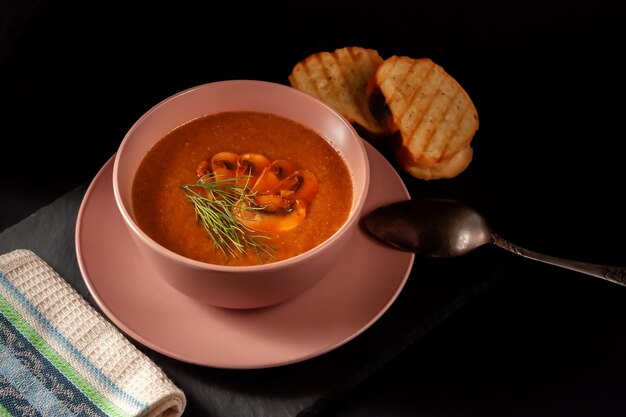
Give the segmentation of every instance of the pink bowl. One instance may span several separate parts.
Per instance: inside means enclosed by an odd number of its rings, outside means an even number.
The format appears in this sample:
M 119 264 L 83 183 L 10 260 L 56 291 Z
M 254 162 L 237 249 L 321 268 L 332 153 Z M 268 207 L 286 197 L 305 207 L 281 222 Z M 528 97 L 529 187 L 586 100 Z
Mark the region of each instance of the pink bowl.
M 114 160 L 113 175 L 113 190 L 117 206 L 133 240 L 143 255 L 142 261 L 150 265 L 156 279 L 163 279 L 174 288 L 192 298 L 211 305 L 232 308 L 256 308 L 281 303 L 305 291 L 325 276 L 356 229 L 369 186 L 369 162 L 363 142 L 349 122 L 334 110 L 316 98 L 288 86 L 270 82 L 250 80 L 231 80 L 203 84 L 178 93 L 157 104 L 144 114 L 130 129 L 122 141 Z M 135 222 L 131 201 L 131 189 L 134 176 L 144 156 L 153 145 L 167 133 L 186 122 L 205 115 L 236 110 L 256 111 L 276 114 L 300 123 L 316 131 L 337 149 L 343 157 L 352 176 L 353 196 L 350 214 L 346 222 L 326 241 L 307 252 L 286 260 L 255 266 L 225 266 L 209 264 L 184 257 L 163 247 L 146 235 Z

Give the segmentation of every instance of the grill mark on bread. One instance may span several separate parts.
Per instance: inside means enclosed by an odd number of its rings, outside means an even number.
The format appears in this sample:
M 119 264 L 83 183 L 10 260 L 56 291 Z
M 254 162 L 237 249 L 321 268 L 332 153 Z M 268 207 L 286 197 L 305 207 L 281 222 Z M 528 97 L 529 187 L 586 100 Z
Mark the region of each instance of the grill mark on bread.
M 410 94 L 412 98 L 415 92 L 406 86 L 406 82 L 411 71 L 405 67 L 408 63 L 398 57 L 392 57 L 387 60 L 386 64 L 376 75 L 378 84 L 387 104 L 391 111 L 396 128 L 395 130 L 402 130 L 404 118 L 407 116 L 407 110 L 411 108 L 408 102 L 402 109 L 400 105 L 403 101 L 403 96 Z
M 316 84 L 317 90 L 318 95 L 325 101 L 331 100 L 335 100 L 337 98 L 332 96 L 332 94 L 329 94 L 329 90 L 332 90 L 332 84 L 328 81 L 332 78 L 330 78 L 326 67 L 324 64 L 324 56 L 328 53 L 324 52 L 323 53 L 316 55 L 315 59 L 318 63 L 320 67 L 321 72 L 323 75 L 323 83 Z
M 457 141 L 462 141 L 458 144 L 455 144 L 454 148 L 462 149 L 465 147 L 469 146 L 473 136 L 466 136 L 456 135 L 457 132 L 461 131 L 461 129 L 466 130 L 467 124 L 472 124 L 472 119 L 476 120 L 477 116 L 474 111 L 474 107 L 470 101 L 466 101 L 466 105 L 461 118 L 461 122 L 456 124 L 455 136 L 451 137 L 450 145 L 452 145 L 455 138 L 458 138 Z M 470 117 L 465 117 L 470 111 L 474 114 Z M 456 150 L 450 152 L 450 154 L 456 153 Z
M 320 96 L 320 92 L 317 86 L 312 81 L 311 71 L 311 67 L 308 61 L 302 61 L 295 66 L 290 78 L 290 82 L 292 86 L 310 94 Z M 299 73 L 297 72 L 301 71 L 305 73 L 307 77 L 297 77 L 293 74 Z
M 404 169 L 415 177 L 424 179 L 451 178 L 463 171 L 471 161 L 473 151 L 469 145 L 478 127 L 478 114 L 470 98 L 460 84 L 441 67 L 429 58 L 414 58 L 394 55 L 384 61 L 375 50 L 357 47 L 346 47 L 330 52 L 321 52 L 311 55 L 294 67 L 289 79 L 293 86 L 309 93 L 324 101 L 357 127 L 363 128 L 369 139 L 384 140 L 393 149 L 399 163 Z
M 379 67 L 375 80 L 388 105 L 396 128 L 400 132 L 401 143 L 396 153 L 399 162 L 406 171 L 419 178 L 427 179 L 440 178 L 449 178 L 457 175 L 465 169 L 471 160 L 472 154 L 470 143 L 478 126 L 478 120 L 475 108 L 469 97 L 459 84 L 444 69 L 428 58 L 416 59 L 408 57 L 392 56 Z
M 415 150 L 418 150 L 421 156 L 417 159 L 423 159 L 430 142 L 432 135 L 428 135 L 421 131 L 428 132 L 434 126 L 435 130 L 438 124 L 428 120 L 429 117 L 432 117 L 431 111 L 435 111 L 433 105 L 438 96 L 437 93 L 441 88 L 444 81 L 443 77 L 437 77 L 437 68 L 436 64 L 432 63 L 429 69 L 421 80 L 418 81 L 419 85 L 416 89 L 423 97 L 426 93 L 430 95 L 429 100 L 423 103 L 421 117 L 415 123 L 410 132 L 407 133 L 408 140 L 416 144 L 420 148 Z M 424 91 L 432 85 L 432 91 Z M 429 84 L 431 82 L 434 84 Z
M 312 61 L 306 60 L 303 65 L 307 68 L 307 78 L 309 81 L 313 79 L 312 76 L 314 70 L 312 66 Z M 311 85 L 312 89 L 317 96 L 325 99 L 324 94 L 321 89 L 321 86 L 317 83 L 311 82 Z
M 465 92 L 460 86 L 456 86 L 455 100 L 453 102 L 459 109 L 457 116 L 453 123 L 454 128 L 451 133 L 445 147 L 442 151 L 441 158 L 445 160 L 450 158 L 463 149 L 469 146 L 472 139 L 473 135 L 463 135 L 462 133 L 468 131 L 468 125 L 473 123 L 477 118 L 473 104 Z
M 343 69 L 350 72 L 350 76 L 357 80 L 357 85 L 362 86 L 364 91 L 369 80 L 364 76 L 362 72 L 356 70 L 357 66 L 357 51 L 353 48 L 345 48 L 337 51 L 337 55 L 340 57 L 344 54 L 349 60 L 351 65 L 343 66 Z M 366 125 L 376 126 L 378 123 L 370 112 L 367 106 L 367 100 L 358 101 L 356 96 L 352 96 L 354 108 L 357 110 L 359 116 L 365 121 Z M 364 50 L 360 53 L 365 56 L 368 68 L 376 65 L 375 64 L 370 53 Z
M 346 93 L 350 90 L 347 86 L 351 85 L 349 81 L 350 77 L 356 78 L 355 73 L 360 81 L 359 73 L 353 69 L 354 65 L 350 66 L 342 65 L 340 59 L 345 50 L 343 51 L 336 51 L 336 55 L 330 55 L 328 58 L 334 60 L 335 65 L 342 80 L 343 88 L 341 87 L 339 92 L 335 91 L 337 96 L 339 97 L 342 102 L 348 101 L 348 106 L 352 106 L 355 111 L 355 120 L 362 124 L 364 118 L 361 109 L 354 96 Z M 347 55 L 352 63 L 353 65 L 355 62 L 351 55 L 348 53 Z M 352 74 L 347 76 L 346 71 L 350 72 Z
M 411 109 L 410 104 L 415 95 L 415 91 L 412 92 L 408 98 L 407 93 L 411 90 L 408 86 L 407 81 L 410 74 L 412 74 L 411 68 L 415 69 L 415 65 L 411 64 L 408 68 L 404 68 L 401 80 L 397 84 L 398 88 L 394 88 L 390 101 L 396 108 L 397 116 L 394 116 L 400 131 L 403 131 L 403 119 L 407 116 L 407 111 Z M 395 58 L 390 72 L 395 73 L 396 68 L 402 69 L 400 65 L 406 65 L 405 61 L 399 58 Z M 406 103 L 404 108 L 400 108 L 398 103 L 402 104 L 402 97 L 407 97 Z M 395 74 L 390 81 L 395 81 Z
M 450 157 L 466 146 L 468 142 L 459 146 L 451 146 L 454 139 L 457 135 L 461 128 L 462 121 L 469 110 L 470 106 L 466 103 L 464 111 L 460 111 L 454 122 L 454 129 L 450 132 L 448 140 L 446 140 L 445 145 L 441 150 L 440 158 L 445 159 L 448 157 Z M 455 98 L 459 93 L 458 89 L 455 94 Z M 448 152 L 451 147 L 452 151 Z M 453 100 L 449 103 L 452 104 Z
M 408 147 L 414 155 L 416 161 L 422 159 L 426 144 L 420 140 L 418 129 L 424 129 L 424 120 L 427 117 L 432 106 L 432 102 L 443 81 L 436 71 L 437 67 L 435 63 L 431 61 L 419 60 L 414 61 L 398 58 L 405 64 L 410 64 L 410 69 L 405 69 L 406 76 L 402 88 L 411 92 L 410 102 L 409 100 L 402 111 L 394 109 L 399 116 L 397 123 L 400 128 L 404 145 Z M 411 84 L 407 84 L 406 81 L 411 74 L 418 74 Z M 402 97 L 396 99 L 402 103 Z M 424 62 L 428 63 L 428 66 L 423 65 Z M 407 95 L 406 90 L 403 95 Z
M 396 106 L 397 98 L 399 91 L 398 89 L 394 89 L 393 88 L 393 85 L 396 81 L 398 85 L 402 85 L 406 77 L 406 73 L 399 82 L 397 82 L 396 75 L 387 76 L 387 73 L 392 73 L 396 65 L 396 61 L 393 61 L 393 67 L 392 65 L 390 69 L 386 66 L 382 68 L 385 73 L 381 74 L 381 70 L 377 70 L 376 76 L 377 78 L 377 82 L 381 91 L 386 91 L 388 94 L 383 93 L 387 105 L 390 109 Z M 397 127 L 397 130 L 399 130 L 399 120 L 396 116 L 392 110 L 393 120 Z M 393 91 L 388 96 L 390 88 Z M 393 58 L 389 58 L 389 62 L 392 62 L 391 59 Z
M 370 77 L 383 60 L 375 50 L 357 47 L 345 47 L 331 52 L 327 51 L 311 54 L 294 66 L 289 78 L 292 87 L 298 88 L 323 101 L 345 117 L 348 121 L 374 135 L 380 135 L 385 131 L 385 127 L 371 113 L 368 105 L 366 91 Z
M 454 130 L 450 129 L 449 118 L 451 113 L 451 109 L 459 92 L 456 88 L 452 90 L 452 95 L 448 95 L 442 88 L 443 82 L 438 88 L 435 100 L 444 97 L 447 101 L 445 109 L 439 112 L 435 111 L 437 118 L 433 123 L 434 127 L 429 133 L 430 133 L 425 139 L 425 145 L 423 149 L 424 156 L 436 162 L 440 161 L 444 155 L 444 151 L 448 146 L 458 128 L 456 124 Z M 455 122 L 459 120 L 458 115 L 452 120 Z M 436 136 L 439 132 L 442 136 Z M 443 145 L 439 146 L 440 142 Z M 435 140 L 440 138 L 442 140 Z
M 424 109 L 428 107 L 427 102 L 421 102 L 416 105 L 417 97 L 423 97 L 424 82 L 427 78 L 434 65 L 427 69 L 425 67 L 422 74 L 418 74 L 415 85 L 409 89 L 406 81 L 410 75 L 416 73 L 420 70 L 416 62 L 411 62 L 408 69 L 405 71 L 405 75 L 402 86 L 407 86 L 407 90 L 413 90 L 403 109 L 398 112 L 399 125 L 403 135 L 410 141 L 414 136 L 415 132 L 420 125 L 425 115 L 425 111 L 421 111 L 421 117 L 417 118 L 412 117 L 410 113 L 411 109 L 418 112 L 420 108 Z

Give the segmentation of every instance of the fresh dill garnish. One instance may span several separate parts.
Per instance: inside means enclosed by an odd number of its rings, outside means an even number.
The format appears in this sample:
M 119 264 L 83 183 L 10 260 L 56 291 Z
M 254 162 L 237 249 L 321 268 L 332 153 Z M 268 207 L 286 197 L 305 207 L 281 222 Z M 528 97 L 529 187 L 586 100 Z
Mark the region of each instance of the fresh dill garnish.
M 275 249 L 266 242 L 270 237 L 262 234 L 257 230 L 237 220 L 236 210 L 255 210 L 259 209 L 254 203 L 255 192 L 247 184 L 238 184 L 239 177 L 222 179 L 218 179 L 212 174 L 208 174 L 198 179 L 197 183 L 181 185 L 181 188 L 189 201 L 193 204 L 196 216 L 213 241 L 215 249 L 221 251 L 227 259 L 231 257 L 240 258 L 249 250 L 260 259 L 272 257 Z

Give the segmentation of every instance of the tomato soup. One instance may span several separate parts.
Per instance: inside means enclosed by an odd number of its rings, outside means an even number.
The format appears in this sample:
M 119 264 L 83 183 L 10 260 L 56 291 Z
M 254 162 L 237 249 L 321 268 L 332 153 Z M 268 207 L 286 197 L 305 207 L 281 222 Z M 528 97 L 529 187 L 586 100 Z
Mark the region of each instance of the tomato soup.
M 255 265 L 283 260 L 308 251 L 327 239 L 347 220 L 352 204 L 352 179 L 346 163 L 336 149 L 316 132 L 292 120 L 272 114 L 247 111 L 231 111 L 205 116 L 183 124 L 160 139 L 146 155 L 140 165 L 133 182 L 132 201 L 135 220 L 140 228 L 157 243 L 183 256 L 203 262 L 226 265 Z M 221 250 L 217 250 L 213 239 L 199 220 L 194 207 L 183 190 L 182 185 L 197 183 L 199 175 L 197 171 L 198 164 L 222 152 L 240 155 L 250 153 L 261 154 L 271 161 L 282 160 L 295 164 L 299 170 L 311 173 L 317 181 L 316 194 L 306 204 L 305 219 L 286 230 L 262 231 L 263 241 L 272 247 L 271 256 L 259 256 L 249 249 L 237 256 L 225 255 Z

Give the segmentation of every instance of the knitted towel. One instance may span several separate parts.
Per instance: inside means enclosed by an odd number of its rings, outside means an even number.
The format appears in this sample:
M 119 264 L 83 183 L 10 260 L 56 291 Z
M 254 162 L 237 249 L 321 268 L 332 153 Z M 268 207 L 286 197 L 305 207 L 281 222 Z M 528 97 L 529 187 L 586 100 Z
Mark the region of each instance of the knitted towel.
M 178 417 L 182 414 L 186 405 L 185 395 L 163 372 L 158 366 L 134 346 L 46 263 L 33 252 L 26 250 L 15 250 L 0 257 L 0 416 L 127 416 Z

